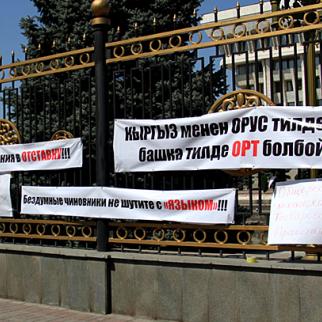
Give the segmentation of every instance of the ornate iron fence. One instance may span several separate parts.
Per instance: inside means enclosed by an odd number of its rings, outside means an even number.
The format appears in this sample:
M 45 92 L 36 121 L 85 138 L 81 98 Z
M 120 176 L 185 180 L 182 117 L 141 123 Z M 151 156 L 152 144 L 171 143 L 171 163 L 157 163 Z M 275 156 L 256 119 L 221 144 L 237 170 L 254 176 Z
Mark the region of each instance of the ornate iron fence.
M 181 252 L 185 250 L 203 252 L 245 251 L 312 250 L 312 247 L 282 247 L 266 245 L 266 238 L 271 190 L 266 186 L 271 172 L 224 172 L 217 170 L 175 173 L 114 173 L 111 132 L 114 118 L 163 118 L 195 116 L 217 111 L 220 106 L 224 109 L 230 106 L 245 107 L 259 104 L 261 99 L 268 104 L 285 105 L 302 105 L 312 100 L 308 86 L 312 73 L 308 71 L 308 53 L 312 53 L 312 46 L 316 48 L 314 56 L 318 64 L 313 64 L 313 74 L 320 77 L 312 83 L 320 82 L 322 74 L 321 59 L 321 19 L 322 3 L 299 8 L 242 17 L 236 15 L 236 19 L 218 21 L 218 15 L 214 12 L 214 22 L 188 28 L 125 40 L 119 40 L 106 44 L 107 86 L 106 94 L 108 109 L 108 147 L 105 152 L 108 186 L 166 190 L 177 189 L 199 189 L 233 187 L 238 188 L 238 205 L 235 225 L 221 226 L 207 226 L 185 225 L 177 223 L 109 222 L 108 244 L 113 248 L 124 250 L 129 249 L 161 251 L 167 249 Z M 24 143 L 51 139 L 54 132 L 61 130 L 67 131 L 76 137 L 82 137 L 84 144 L 84 169 L 49 172 L 16 173 L 13 181 L 12 192 L 15 208 L 15 219 L 0 219 L 0 237 L 2 242 L 19 242 L 95 248 L 97 240 L 97 227 L 94 221 L 27 217 L 19 213 L 20 185 L 59 185 L 82 186 L 95 184 L 97 180 L 96 167 L 96 103 L 94 48 L 92 47 L 0 66 L 0 75 L 2 118 L 13 122 L 18 129 L 15 136 L 6 125 L 1 125 L 0 139 L 3 144 L 18 136 Z M 302 178 L 309 176 L 309 171 L 290 171 L 283 169 L 274 172 L 282 181 L 289 177 Z M 321 91 L 314 90 L 315 99 L 322 102 Z

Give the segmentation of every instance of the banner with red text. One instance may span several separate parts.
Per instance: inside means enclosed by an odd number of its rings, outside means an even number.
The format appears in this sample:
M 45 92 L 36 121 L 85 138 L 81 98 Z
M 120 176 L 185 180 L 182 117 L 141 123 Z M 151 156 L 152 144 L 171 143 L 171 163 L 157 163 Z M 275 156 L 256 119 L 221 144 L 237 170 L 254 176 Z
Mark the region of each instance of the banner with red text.
M 35 170 L 42 170 L 63 169 L 81 167 L 82 165 L 82 160 L 83 146 L 80 138 L 75 138 L 73 139 L 68 139 L 25 144 L 5 145 L 0 145 L 0 172 L 24 171 Z
M 11 175 L 9 174 L 0 174 L 0 217 L 12 217 L 13 215 L 12 210 L 12 206 L 10 192 L 10 183 Z
M 322 168 L 322 107 L 260 107 L 242 109 L 219 113 L 208 114 L 203 116 L 177 119 L 157 120 L 116 120 L 114 130 L 114 148 L 115 172 L 192 170 L 205 169 L 276 168 Z
M 322 244 L 322 181 L 315 179 L 311 180 L 305 180 L 277 183 L 271 204 L 270 221 L 269 225 L 268 240 L 268 244 Z
M 195 223 L 224 224 L 229 223 L 233 223 L 234 219 L 236 189 L 198 190 L 172 191 L 140 190 L 134 189 L 99 187 L 40 187 L 22 186 L 21 209 L 21 213 L 25 214 L 42 215 L 74 216 L 81 217 L 105 218 L 139 220 L 168 221 Z

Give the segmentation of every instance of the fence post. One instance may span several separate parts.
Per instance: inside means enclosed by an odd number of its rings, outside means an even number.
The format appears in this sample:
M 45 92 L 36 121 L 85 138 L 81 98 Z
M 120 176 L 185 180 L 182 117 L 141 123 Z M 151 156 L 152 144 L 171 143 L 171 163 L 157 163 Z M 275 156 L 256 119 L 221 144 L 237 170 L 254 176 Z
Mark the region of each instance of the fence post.
M 307 62 L 303 65 L 306 66 L 306 72 L 307 78 L 305 83 L 306 87 L 306 104 L 310 106 L 317 106 L 316 83 L 316 75 L 315 52 L 315 42 L 314 44 L 315 36 L 315 31 L 310 31 L 305 34 L 305 39 L 308 43 L 307 46 L 306 55 L 304 58 Z M 318 178 L 318 169 L 310 169 L 310 178 Z
M 108 139 L 108 115 L 107 111 L 108 105 L 107 94 L 107 79 L 106 56 L 105 46 L 108 26 L 111 22 L 108 18 L 110 8 L 108 0 L 93 0 L 91 6 L 93 18 L 90 23 L 93 27 L 94 39 L 94 51 L 95 73 L 96 103 L 96 182 L 97 186 L 105 186 L 108 184 L 107 161 Z M 106 251 L 108 248 L 108 228 L 107 221 L 100 218 L 97 222 L 97 251 Z

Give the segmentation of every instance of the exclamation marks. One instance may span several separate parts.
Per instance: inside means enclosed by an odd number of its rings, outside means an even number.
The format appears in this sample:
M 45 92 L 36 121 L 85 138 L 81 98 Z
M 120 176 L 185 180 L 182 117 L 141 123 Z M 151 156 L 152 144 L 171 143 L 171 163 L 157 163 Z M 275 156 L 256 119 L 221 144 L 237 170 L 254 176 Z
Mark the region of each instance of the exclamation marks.
M 70 159 L 70 148 L 62 148 L 61 155 L 61 159 Z
M 227 211 L 228 200 L 219 200 L 218 203 L 218 211 Z

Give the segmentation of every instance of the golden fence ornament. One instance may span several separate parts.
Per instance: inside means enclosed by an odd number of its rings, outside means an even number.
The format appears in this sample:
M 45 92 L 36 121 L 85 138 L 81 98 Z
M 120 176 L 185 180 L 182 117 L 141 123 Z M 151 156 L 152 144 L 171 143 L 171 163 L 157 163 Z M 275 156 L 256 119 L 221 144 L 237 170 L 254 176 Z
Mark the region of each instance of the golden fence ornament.
M 52 136 L 50 140 L 52 141 L 55 140 L 69 139 L 74 138 L 73 134 L 65 130 L 59 130 L 55 132 Z
M 0 145 L 6 145 L 17 144 L 21 143 L 21 138 L 19 132 L 14 123 L 4 119 L 0 119 Z
M 266 105 L 271 106 L 275 106 L 274 102 L 271 99 L 259 92 L 254 90 L 238 90 L 229 93 L 216 100 L 212 106 L 208 109 L 208 114 L 217 112 L 221 112 L 239 109 L 251 107 L 256 107 Z M 252 175 L 259 172 L 259 169 L 254 170 L 252 169 L 240 169 L 236 170 L 225 170 L 223 171 L 233 176 L 247 176 Z
M 267 38 L 274 38 L 285 35 L 300 34 L 307 32 L 321 30 L 322 2 L 317 4 L 301 7 L 245 16 L 202 24 L 196 26 L 122 40 L 107 43 L 106 48 L 111 49 L 112 57 L 106 60 L 107 64 L 153 57 L 160 55 L 165 55 L 219 46 L 231 45 L 237 43 L 250 42 Z M 80 49 L 28 60 L 15 62 L 5 65 L 0 65 L 0 84 L 53 74 L 74 71 L 94 67 L 93 53 L 94 47 Z M 109 20 L 105 17 L 95 17 L 92 22 L 101 23 L 100 19 Z M 228 30 L 233 29 L 233 34 Z M 300 16 L 300 24 L 297 23 Z M 272 20 L 277 22 L 275 25 Z

